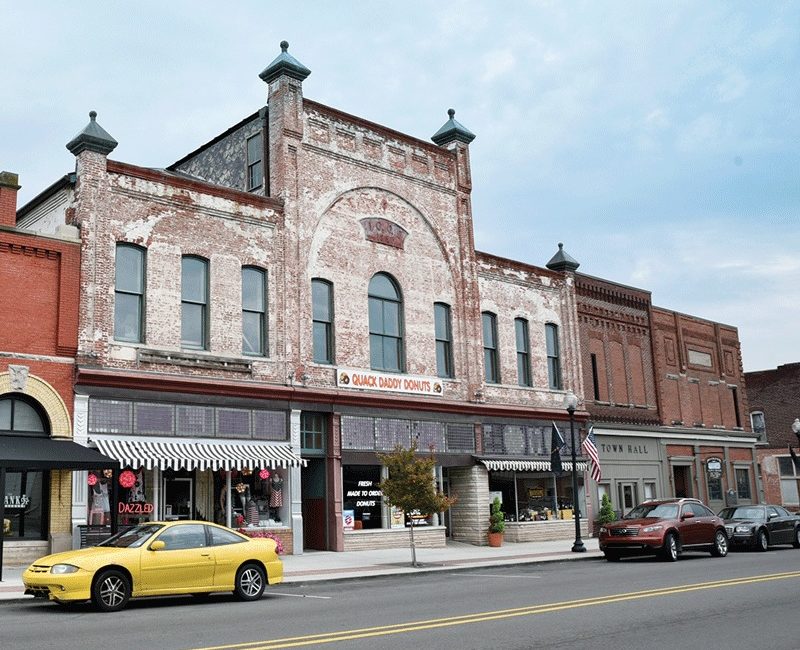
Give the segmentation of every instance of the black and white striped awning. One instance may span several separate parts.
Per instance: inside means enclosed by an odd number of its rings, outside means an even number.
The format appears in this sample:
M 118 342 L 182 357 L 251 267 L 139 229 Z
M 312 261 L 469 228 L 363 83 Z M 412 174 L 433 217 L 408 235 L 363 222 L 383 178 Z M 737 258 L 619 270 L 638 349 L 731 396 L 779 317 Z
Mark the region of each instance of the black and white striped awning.
M 490 471 L 509 471 L 532 472 L 551 472 L 551 464 L 549 460 L 532 460 L 510 459 L 488 459 L 481 458 L 477 459 Z M 589 465 L 584 461 L 576 461 L 577 470 L 581 472 L 587 471 Z M 571 461 L 562 461 L 562 470 L 572 472 L 572 465 Z
M 211 439 L 176 439 L 161 437 L 143 437 L 90 435 L 90 439 L 103 454 L 117 460 L 122 467 L 153 469 L 165 469 L 234 470 L 268 468 L 272 469 L 305 466 L 306 461 L 294 453 L 288 445 L 249 441 L 231 441 Z

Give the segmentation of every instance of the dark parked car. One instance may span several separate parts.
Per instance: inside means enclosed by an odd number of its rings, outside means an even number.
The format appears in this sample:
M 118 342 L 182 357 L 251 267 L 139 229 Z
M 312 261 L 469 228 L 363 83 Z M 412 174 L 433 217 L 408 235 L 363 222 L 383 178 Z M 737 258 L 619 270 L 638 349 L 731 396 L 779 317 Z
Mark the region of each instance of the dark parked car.
M 725 525 L 729 539 L 732 545 L 746 546 L 762 551 L 766 551 L 770 545 L 791 544 L 796 548 L 800 548 L 800 516 L 793 515 L 780 506 L 774 505 L 742 505 L 734 507 L 727 507 L 720 511 L 719 516 L 725 521 Z
M 681 552 L 699 550 L 709 551 L 714 557 L 725 557 L 728 552 L 728 538 L 723 520 L 697 499 L 685 498 L 650 500 L 638 505 L 620 520 L 605 525 L 600 528 L 599 545 L 608 561 L 618 561 L 622 556 L 656 554 L 668 561 L 676 561 Z

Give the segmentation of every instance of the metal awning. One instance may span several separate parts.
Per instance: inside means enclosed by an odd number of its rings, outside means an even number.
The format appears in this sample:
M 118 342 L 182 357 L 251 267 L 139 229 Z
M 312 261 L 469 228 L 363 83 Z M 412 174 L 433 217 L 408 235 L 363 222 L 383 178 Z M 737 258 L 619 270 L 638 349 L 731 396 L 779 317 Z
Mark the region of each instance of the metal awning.
M 272 469 L 305 466 L 307 461 L 294 453 L 287 444 L 273 444 L 251 441 L 238 441 L 198 438 L 143 437 L 90 435 L 90 441 L 96 444 L 102 453 L 115 459 L 124 467 L 167 470 L 165 469 L 235 470 L 268 468 Z
M 510 471 L 533 472 L 551 472 L 551 464 L 549 460 L 500 459 L 493 459 L 477 458 L 489 471 Z M 584 461 L 576 461 L 577 471 L 585 472 L 588 468 L 588 463 Z M 562 461 L 562 470 L 572 472 L 572 465 L 571 461 Z
M 39 470 L 62 469 L 77 470 L 110 468 L 115 465 L 112 459 L 103 455 L 96 450 L 81 445 L 69 439 L 31 436 L 0 435 L 0 467 L 11 469 Z

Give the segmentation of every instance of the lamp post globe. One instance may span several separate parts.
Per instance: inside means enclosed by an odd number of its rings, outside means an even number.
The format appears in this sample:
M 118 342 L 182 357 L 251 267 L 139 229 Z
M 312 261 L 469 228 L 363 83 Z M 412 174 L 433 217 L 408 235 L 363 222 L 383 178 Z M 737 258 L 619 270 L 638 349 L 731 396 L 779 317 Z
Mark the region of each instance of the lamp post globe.
M 578 397 L 570 391 L 565 395 L 564 406 L 569 415 L 570 421 L 571 456 L 573 503 L 573 513 L 575 524 L 575 540 L 571 550 L 574 552 L 585 552 L 586 550 L 581 538 L 580 523 L 580 511 L 578 495 L 578 488 L 577 467 L 574 422 L 574 414 L 578 404 Z
M 791 427 L 794 433 L 800 436 L 800 418 L 795 418 L 794 422 L 792 423 Z

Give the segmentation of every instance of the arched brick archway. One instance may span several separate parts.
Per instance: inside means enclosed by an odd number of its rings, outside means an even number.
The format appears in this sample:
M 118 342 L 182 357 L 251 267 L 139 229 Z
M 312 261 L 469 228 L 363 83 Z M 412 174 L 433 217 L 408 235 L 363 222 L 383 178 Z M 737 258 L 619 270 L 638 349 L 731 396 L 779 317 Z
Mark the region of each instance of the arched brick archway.
M 63 399 L 49 383 L 34 375 L 28 375 L 21 390 L 16 386 L 12 386 L 12 377 L 10 372 L 0 373 L 0 396 L 10 393 L 24 394 L 39 403 L 49 419 L 51 435 L 54 438 L 72 438 L 71 418 Z

